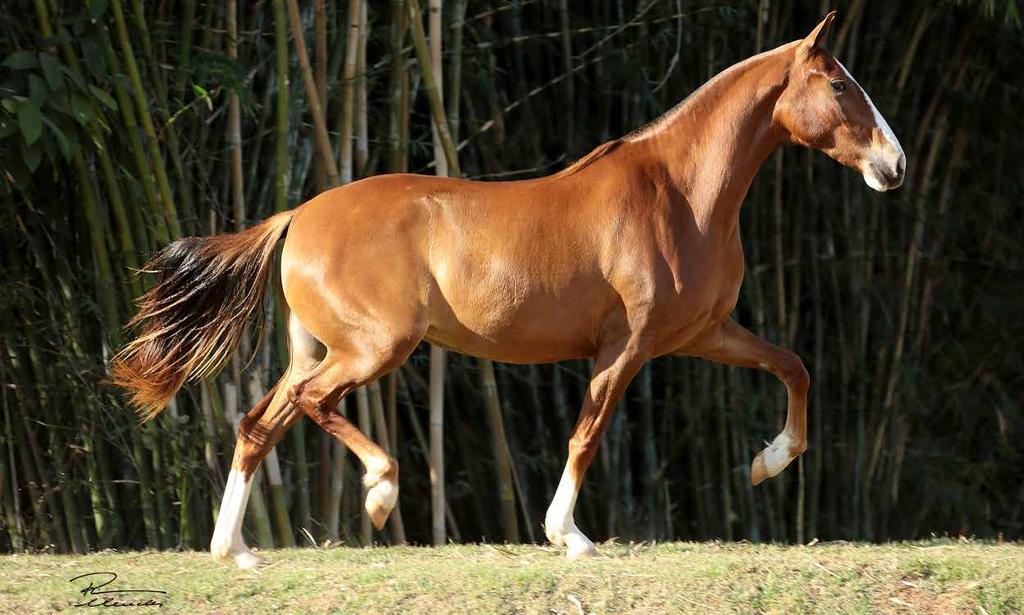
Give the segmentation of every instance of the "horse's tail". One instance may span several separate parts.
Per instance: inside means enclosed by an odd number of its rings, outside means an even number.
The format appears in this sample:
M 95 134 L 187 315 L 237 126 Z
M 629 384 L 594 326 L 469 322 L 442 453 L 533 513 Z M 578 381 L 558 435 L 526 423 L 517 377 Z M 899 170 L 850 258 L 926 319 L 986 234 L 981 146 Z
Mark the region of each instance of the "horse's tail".
M 276 245 L 287 229 L 294 212 L 290 211 L 275 215 L 255 226 L 237 233 L 179 239 L 166 247 L 146 263 L 144 272 L 158 274 L 157 283 L 138 300 L 139 311 L 127 326 L 138 331 L 137 337 L 122 348 L 112 360 L 113 382 L 131 393 L 131 401 L 143 421 L 148 421 L 159 413 L 187 379 L 197 380 L 213 374 L 221 368 L 240 341 L 250 320 L 262 313 L 264 295 Z

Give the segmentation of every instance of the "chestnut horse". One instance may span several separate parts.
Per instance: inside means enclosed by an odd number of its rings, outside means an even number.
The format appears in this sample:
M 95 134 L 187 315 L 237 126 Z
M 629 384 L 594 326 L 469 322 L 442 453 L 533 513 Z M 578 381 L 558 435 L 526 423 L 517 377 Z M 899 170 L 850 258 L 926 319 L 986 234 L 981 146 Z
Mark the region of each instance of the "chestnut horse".
M 901 185 L 906 164 L 901 146 L 866 94 L 823 44 L 835 14 L 831 12 L 808 36 L 729 67 L 656 122 L 596 150 L 554 176 L 521 181 L 483 182 L 404 174 L 376 176 L 324 192 L 303 205 L 239 233 L 176 241 L 153 258 L 148 268 L 161 277 L 143 298 L 133 323 L 141 332 L 115 359 L 116 382 L 130 390 L 143 417 L 156 415 L 186 380 L 210 376 L 224 362 L 261 306 L 277 243 L 288 231 L 280 261 L 283 294 L 289 307 L 290 364 L 281 379 L 241 422 L 232 465 L 211 545 L 212 554 L 246 568 L 262 561 L 245 546 L 240 530 L 254 470 L 291 425 L 305 415 L 346 444 L 365 465 L 366 511 L 379 529 L 398 498 L 398 463 L 335 409 L 341 397 L 400 366 L 422 340 L 474 356 L 518 364 L 594 358 L 593 376 L 568 448 L 568 460 L 543 524 L 549 541 L 566 548 L 569 558 L 594 553 L 594 545 L 575 525 L 573 511 L 581 483 L 619 398 L 646 360 L 669 354 L 701 357 L 718 363 L 767 370 L 779 378 L 789 393 L 785 430 L 752 460 L 751 477 L 754 485 L 780 472 L 806 448 L 807 371 L 796 354 L 762 340 L 731 319 L 745 269 L 738 224 L 739 209 L 758 168 L 779 144 L 794 143 L 814 148 L 861 173 L 869 187 L 883 192 Z

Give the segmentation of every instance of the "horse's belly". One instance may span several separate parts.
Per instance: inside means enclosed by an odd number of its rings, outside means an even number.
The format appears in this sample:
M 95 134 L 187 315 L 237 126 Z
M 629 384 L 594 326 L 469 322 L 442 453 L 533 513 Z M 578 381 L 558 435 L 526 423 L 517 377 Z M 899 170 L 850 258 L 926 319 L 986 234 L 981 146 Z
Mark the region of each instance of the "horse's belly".
M 513 363 L 549 362 L 593 355 L 594 349 L 595 314 L 601 301 L 589 285 L 569 283 L 547 287 L 537 282 L 537 278 L 524 272 L 490 272 L 482 276 L 464 271 L 452 276 L 438 275 L 435 295 L 430 300 L 430 324 L 426 336 L 428 340 L 463 353 Z
M 578 358 L 591 357 L 594 353 L 593 344 L 581 336 L 574 339 L 551 336 L 519 337 L 511 340 L 483 336 L 467 328 L 452 328 L 431 326 L 424 337 L 426 341 L 466 355 L 508 363 L 529 364 L 554 362 Z

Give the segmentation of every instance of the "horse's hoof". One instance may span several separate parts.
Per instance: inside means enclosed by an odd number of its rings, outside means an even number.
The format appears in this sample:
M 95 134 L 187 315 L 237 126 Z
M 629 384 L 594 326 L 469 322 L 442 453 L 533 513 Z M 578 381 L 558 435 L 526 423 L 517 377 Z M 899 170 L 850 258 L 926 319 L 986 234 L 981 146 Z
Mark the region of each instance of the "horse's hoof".
M 764 461 L 764 451 L 760 451 L 755 457 L 751 466 L 751 479 L 752 485 L 757 486 L 769 477 Z
M 382 529 L 396 504 L 398 496 L 398 465 L 397 461 L 389 457 L 386 464 L 379 467 L 368 467 L 363 479 L 363 483 L 367 490 L 364 507 L 374 527 L 378 530 Z
M 248 569 L 263 565 L 265 561 L 263 558 L 256 555 L 241 541 L 227 541 L 214 538 L 210 547 L 210 551 L 215 560 L 223 564 L 234 563 L 239 569 Z
M 548 540 L 552 545 L 556 546 L 561 547 L 565 546 L 565 541 L 562 534 L 554 531 L 547 526 L 545 528 L 545 533 Z
M 245 551 L 234 555 L 234 562 L 239 569 L 246 570 L 262 566 L 266 564 L 266 559 L 256 555 L 249 551 Z
M 784 431 L 771 443 L 754 458 L 751 467 L 751 481 L 753 485 L 757 485 L 767 479 L 775 476 L 782 472 L 797 456 L 806 450 L 806 441 L 794 443 Z
M 365 502 L 365 508 L 373 525 L 377 530 L 381 530 L 384 526 L 390 514 L 396 503 L 398 494 L 398 488 L 390 481 L 385 479 L 378 482 L 368 490 Z
M 572 561 L 592 557 L 597 554 L 594 544 L 587 538 L 581 534 L 571 534 L 566 537 L 565 543 L 568 548 L 566 555 L 568 560 Z

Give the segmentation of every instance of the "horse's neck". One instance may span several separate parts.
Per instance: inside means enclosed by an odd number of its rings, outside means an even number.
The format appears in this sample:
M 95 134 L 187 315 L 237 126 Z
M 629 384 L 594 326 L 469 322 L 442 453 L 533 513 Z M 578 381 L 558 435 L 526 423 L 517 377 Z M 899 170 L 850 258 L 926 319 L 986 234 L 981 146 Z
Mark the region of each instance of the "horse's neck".
M 786 48 L 779 48 L 736 65 L 718 75 L 675 109 L 646 129 L 626 139 L 646 149 L 664 165 L 673 181 L 687 200 L 699 228 L 704 232 L 720 231 L 730 235 L 737 227 L 739 209 L 757 170 L 783 139 L 771 120 L 775 104 L 785 85 L 788 66 Z

